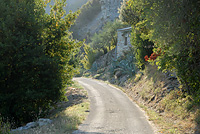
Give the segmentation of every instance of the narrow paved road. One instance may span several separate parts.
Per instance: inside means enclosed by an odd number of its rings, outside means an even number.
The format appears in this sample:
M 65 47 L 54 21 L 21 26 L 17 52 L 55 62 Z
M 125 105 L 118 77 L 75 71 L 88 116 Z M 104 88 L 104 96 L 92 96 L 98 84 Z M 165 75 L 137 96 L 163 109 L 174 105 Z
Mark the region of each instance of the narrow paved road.
M 88 92 L 90 100 L 90 112 L 87 119 L 86 120 L 83 124 L 79 126 L 79 130 L 73 132 L 73 134 L 110 134 L 114 133 L 119 134 L 152 134 L 154 133 L 152 128 L 146 118 L 143 112 L 120 90 L 105 83 L 91 79 L 85 78 L 75 78 L 74 80 L 78 81 Z

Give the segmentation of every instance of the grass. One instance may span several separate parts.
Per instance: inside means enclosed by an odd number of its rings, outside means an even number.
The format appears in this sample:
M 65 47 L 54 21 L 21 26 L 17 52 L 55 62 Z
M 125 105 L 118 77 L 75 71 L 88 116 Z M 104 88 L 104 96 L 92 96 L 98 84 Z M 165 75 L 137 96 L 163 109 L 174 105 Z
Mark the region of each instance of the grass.
M 46 126 L 38 127 L 32 129 L 26 130 L 19 132 L 14 132 L 11 134 L 71 134 L 73 131 L 78 129 L 79 124 L 81 124 L 86 118 L 88 114 L 89 106 L 89 102 L 87 99 L 87 92 L 82 88 L 84 87 L 80 86 L 77 82 L 74 82 L 74 83 L 72 86 L 68 87 L 67 94 L 69 100 L 70 101 L 66 102 L 59 103 L 56 109 L 52 110 L 50 115 L 47 116 L 54 121 L 53 122 L 53 123 Z
M 96 79 L 99 79 L 101 75 L 102 74 L 97 74 L 93 77 Z
M 170 83 L 170 81 L 167 81 L 165 76 L 160 72 L 155 69 L 155 67 L 151 66 L 147 66 L 146 70 L 143 72 L 144 74 L 140 80 L 136 80 L 134 81 L 138 81 L 132 85 L 134 85 L 132 88 L 133 93 L 132 93 L 135 98 L 137 98 L 137 103 L 145 110 L 149 117 L 149 120 L 153 121 L 156 125 L 159 130 L 159 133 L 172 134 L 185 134 L 200 133 L 197 129 L 200 128 L 200 107 L 192 101 L 192 96 L 190 96 L 182 92 L 178 89 L 175 89 L 169 92 L 163 85 L 165 85 L 165 83 Z M 138 77 L 137 75 L 136 78 Z
M 0 134 L 9 134 L 10 132 L 10 126 L 11 126 L 9 122 L 5 121 L 7 122 L 4 122 L 1 116 L 0 119 Z
M 86 77 L 90 77 L 91 74 L 88 72 L 86 73 L 84 73 L 83 76 Z
M 157 128 L 158 126 L 159 128 L 157 133 L 170 134 L 183 134 L 175 127 L 173 127 L 174 124 L 170 121 L 165 119 L 165 117 L 164 117 L 157 112 L 156 112 L 153 110 L 148 108 L 148 107 L 141 104 L 139 104 L 140 107 L 144 110 L 145 110 L 149 118 L 149 121 L 152 121 L 155 125 L 156 123 Z

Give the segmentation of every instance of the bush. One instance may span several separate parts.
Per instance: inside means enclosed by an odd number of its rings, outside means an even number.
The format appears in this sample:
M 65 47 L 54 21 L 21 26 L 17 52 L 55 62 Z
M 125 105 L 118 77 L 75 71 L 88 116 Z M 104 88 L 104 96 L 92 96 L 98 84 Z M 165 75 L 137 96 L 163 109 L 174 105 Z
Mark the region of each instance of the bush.
M 134 75 L 135 75 L 135 74 L 137 70 L 136 66 L 135 65 L 136 60 L 134 55 L 132 51 L 130 51 L 126 53 L 124 57 L 120 57 L 122 58 L 117 60 L 118 61 L 114 60 L 112 62 L 111 67 L 109 71 L 111 75 L 111 78 L 117 70 L 120 70 L 121 71 L 123 75 L 128 74 L 129 76 L 130 77 Z
M 122 23 L 121 21 L 117 20 L 113 21 L 115 22 L 107 22 L 104 26 L 102 30 L 95 34 L 91 38 L 91 47 L 95 50 L 99 51 L 103 51 L 104 53 L 105 55 L 109 49 L 110 52 L 111 49 L 117 45 L 117 29 L 119 29 L 127 26 L 127 25 Z
M 153 50 L 153 46 L 154 44 L 150 41 L 148 39 L 144 40 L 140 37 L 142 35 L 138 34 L 135 34 L 137 33 L 132 32 L 131 43 L 134 47 L 134 52 L 136 60 L 136 64 L 138 68 L 143 69 L 144 69 L 145 61 L 144 57 L 146 56 L 144 55 L 149 55 L 153 52 L 152 48 Z
M 10 134 L 10 128 L 11 126 L 9 122 L 2 119 L 1 115 L 0 117 L 0 134 Z
M 89 45 L 85 44 L 84 48 L 85 54 L 84 59 L 82 61 L 83 65 L 85 69 L 91 69 L 92 65 L 96 59 L 97 59 L 104 54 L 103 53 L 102 51 L 97 51 L 93 50 L 90 46 L 90 43 Z
M 57 102 L 65 98 L 64 93 L 64 89 L 67 83 L 69 83 L 73 73 L 73 65 L 69 64 L 70 56 L 74 49 L 78 47 L 78 43 L 75 43 L 70 37 L 68 30 L 76 17 L 76 13 L 67 15 L 63 18 L 64 12 L 62 9 L 64 2 L 57 1 L 57 3 L 53 7 L 50 15 L 45 14 L 43 0 L 33 0 L 13 1 L 3 0 L 0 4 L 0 12 L 1 10 L 0 19 L 1 20 L 0 27 L 0 88 L 0 112 L 2 117 L 7 118 L 11 122 L 15 122 L 17 126 L 29 122 L 47 114 L 49 109 Z
M 200 61 L 199 32 L 200 27 L 199 22 L 200 17 L 198 13 L 200 11 L 199 7 L 199 3 L 195 0 L 178 0 L 174 2 L 168 1 L 149 0 L 148 2 L 137 0 L 131 0 L 127 1 L 125 0 L 126 3 L 124 5 L 121 12 L 122 20 L 133 25 L 131 26 L 134 28 L 132 36 L 133 40 L 133 45 L 142 44 L 141 47 L 136 48 L 136 59 L 139 59 L 137 64 L 141 67 L 144 62 L 141 58 L 145 56 L 143 52 L 143 48 L 145 48 L 143 42 L 147 41 L 152 45 L 154 49 L 155 54 L 158 48 L 162 50 L 163 54 L 156 59 L 155 62 L 157 64 L 158 68 L 164 71 L 168 70 L 175 71 L 185 91 L 192 95 L 196 96 L 196 100 L 199 104 L 200 100 L 198 97 L 200 92 L 200 76 L 199 65 Z M 132 16 L 130 20 L 126 16 L 127 14 Z M 140 38 L 144 41 L 136 42 Z

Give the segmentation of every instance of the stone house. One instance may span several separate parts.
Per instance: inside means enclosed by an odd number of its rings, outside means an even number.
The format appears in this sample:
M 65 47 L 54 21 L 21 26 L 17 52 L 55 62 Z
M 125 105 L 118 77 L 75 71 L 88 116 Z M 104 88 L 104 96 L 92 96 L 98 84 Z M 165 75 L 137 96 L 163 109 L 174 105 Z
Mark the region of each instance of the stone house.
M 127 51 L 132 47 L 130 40 L 130 36 L 132 28 L 133 27 L 126 27 L 128 28 L 118 29 L 117 32 L 117 45 L 115 49 L 115 55 L 116 59 L 117 59 L 125 54 L 123 53 Z

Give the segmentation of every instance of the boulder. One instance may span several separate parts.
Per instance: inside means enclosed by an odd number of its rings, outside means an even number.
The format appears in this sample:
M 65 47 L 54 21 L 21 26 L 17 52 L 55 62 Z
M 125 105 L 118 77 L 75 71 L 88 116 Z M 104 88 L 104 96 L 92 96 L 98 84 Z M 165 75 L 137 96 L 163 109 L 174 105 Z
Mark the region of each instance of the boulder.
M 123 73 L 122 70 L 117 70 L 117 72 L 116 70 L 114 74 L 115 78 L 116 79 L 122 76 Z
M 19 131 L 26 130 L 31 128 L 35 128 L 35 127 L 47 125 L 52 123 L 52 120 L 48 119 L 40 118 L 38 121 L 34 122 L 27 123 L 26 125 L 15 129 L 10 130 L 13 131 Z
M 39 119 L 37 123 L 40 125 L 38 126 L 43 126 L 49 124 L 53 123 L 52 122 L 52 120 L 48 119 L 40 118 L 42 119 Z
M 31 123 L 27 123 L 26 126 L 23 127 L 23 129 L 27 129 L 34 128 L 38 126 L 38 123 L 36 122 L 29 122 Z

